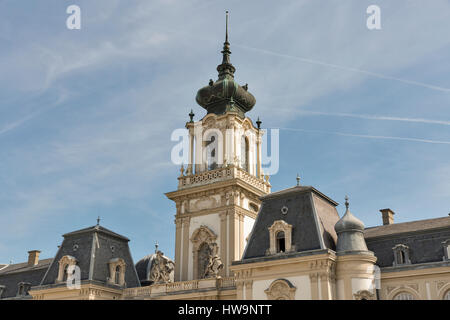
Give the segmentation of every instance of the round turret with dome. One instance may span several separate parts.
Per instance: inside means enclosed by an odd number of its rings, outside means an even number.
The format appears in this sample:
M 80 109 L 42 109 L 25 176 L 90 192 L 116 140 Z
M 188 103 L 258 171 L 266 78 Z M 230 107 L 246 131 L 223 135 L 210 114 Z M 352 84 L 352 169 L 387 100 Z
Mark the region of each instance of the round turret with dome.
M 349 208 L 348 195 L 345 198 L 346 211 L 344 215 L 335 225 L 335 230 L 338 236 L 337 245 L 336 250 L 338 254 L 357 253 L 367 253 L 368 249 L 364 237 L 364 225 L 362 221 L 357 218 L 350 212 Z
M 228 41 L 228 10 L 226 13 L 226 35 L 222 53 L 223 57 L 222 63 L 217 68 L 218 74 L 218 78 L 216 81 L 210 80 L 209 85 L 202 88 L 197 92 L 196 98 L 196 102 L 201 106 L 207 110 L 207 113 L 223 114 L 227 112 L 237 112 L 241 117 L 245 117 L 245 113 L 252 109 L 256 102 L 255 98 L 248 90 L 248 85 L 240 86 L 234 79 L 235 67 L 231 64 L 230 59 L 231 52 L 230 49 L 230 44 Z

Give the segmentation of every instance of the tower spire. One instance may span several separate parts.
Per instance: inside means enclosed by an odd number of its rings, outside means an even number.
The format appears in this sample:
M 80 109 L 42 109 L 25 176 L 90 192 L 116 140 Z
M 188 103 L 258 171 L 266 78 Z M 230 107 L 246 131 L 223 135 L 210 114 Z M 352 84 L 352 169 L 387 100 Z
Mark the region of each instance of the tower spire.
M 226 35 L 225 42 L 228 43 L 228 19 L 229 13 L 230 12 L 226 11 Z
M 223 54 L 223 58 L 222 63 L 217 68 L 218 73 L 219 71 L 219 79 L 226 79 L 224 78 L 233 79 L 234 77 L 235 67 L 231 64 L 230 59 L 231 52 L 230 49 L 230 44 L 228 40 L 228 25 L 229 13 L 230 12 L 226 11 L 226 31 L 225 40 L 223 48 L 224 49 L 220 52 Z

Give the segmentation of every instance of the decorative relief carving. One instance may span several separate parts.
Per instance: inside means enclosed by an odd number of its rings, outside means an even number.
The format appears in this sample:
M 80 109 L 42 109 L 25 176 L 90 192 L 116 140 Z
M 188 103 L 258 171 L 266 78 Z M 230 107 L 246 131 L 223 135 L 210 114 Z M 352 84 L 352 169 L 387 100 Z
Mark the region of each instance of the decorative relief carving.
M 220 258 L 217 253 L 218 249 L 218 247 L 216 243 L 212 243 L 209 245 L 210 253 L 208 259 L 208 263 L 205 270 L 203 278 L 220 278 L 219 273 L 219 271 L 223 269 L 224 266 Z
M 265 290 L 266 295 L 269 300 L 293 300 L 295 297 L 296 288 L 287 280 L 285 279 L 279 279 L 272 282 L 272 283 L 269 288 Z
M 376 300 L 375 298 L 375 294 L 374 294 L 367 290 L 361 290 L 354 294 L 354 299 L 357 300 Z
M 193 268 L 194 274 L 197 278 L 203 278 L 205 275 L 211 253 L 211 248 L 214 247 L 215 253 L 219 251 L 217 245 L 213 245 L 213 244 L 217 238 L 213 231 L 206 226 L 202 226 L 195 230 L 191 238 L 191 242 L 193 243 L 193 258 L 194 264 Z M 219 268 L 218 272 L 221 270 Z
M 152 283 L 156 284 L 161 283 L 172 283 L 172 274 L 174 270 L 175 264 L 172 260 L 166 257 L 162 252 L 158 250 L 156 254 L 151 263 L 151 266 L 149 279 Z

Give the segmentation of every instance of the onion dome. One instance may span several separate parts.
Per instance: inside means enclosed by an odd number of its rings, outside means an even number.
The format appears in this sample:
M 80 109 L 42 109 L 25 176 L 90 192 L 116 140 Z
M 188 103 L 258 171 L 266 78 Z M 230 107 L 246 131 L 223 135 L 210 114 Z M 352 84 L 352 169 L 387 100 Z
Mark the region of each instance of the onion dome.
M 344 215 L 335 225 L 335 230 L 337 234 L 338 238 L 337 243 L 336 250 L 338 254 L 360 254 L 362 253 L 367 254 L 368 252 L 367 246 L 364 237 L 364 224 L 350 212 L 349 207 L 348 197 L 345 198 L 346 211 Z
M 255 98 L 248 90 L 248 85 L 240 86 L 234 79 L 235 67 L 231 64 L 230 59 L 231 52 L 230 49 L 230 44 L 228 41 L 228 12 L 227 10 L 226 21 L 226 36 L 222 53 L 223 57 L 222 63 L 217 68 L 218 74 L 218 78 L 216 81 L 210 80 L 209 85 L 202 88 L 197 92 L 196 98 L 196 102 L 201 106 L 207 110 L 207 113 L 223 114 L 230 111 L 238 112 L 238 114 L 242 117 L 246 116 L 244 114 L 252 109 L 256 102 Z
M 337 222 L 335 226 L 335 230 L 338 234 L 342 232 L 349 231 L 364 231 L 364 225 L 362 221 L 361 221 L 352 214 L 349 209 L 348 197 L 346 197 L 346 201 L 345 203 L 346 207 L 346 211 L 343 217 Z

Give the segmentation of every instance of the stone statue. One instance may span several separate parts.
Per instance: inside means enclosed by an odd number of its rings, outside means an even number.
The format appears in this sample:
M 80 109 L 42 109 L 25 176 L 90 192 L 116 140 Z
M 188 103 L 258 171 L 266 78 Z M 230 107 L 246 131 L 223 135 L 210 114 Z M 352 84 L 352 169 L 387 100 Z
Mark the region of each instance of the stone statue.
M 213 242 L 210 246 L 210 254 L 208 259 L 208 263 L 205 270 L 204 277 L 205 278 L 220 278 L 220 276 L 218 275 L 220 271 L 223 267 L 224 266 L 220 258 L 217 254 L 217 244 Z
M 152 261 L 152 264 L 150 272 L 150 280 L 154 283 L 171 283 L 171 274 L 174 269 L 174 262 L 170 259 L 164 256 L 162 252 L 158 250 L 155 255 Z

